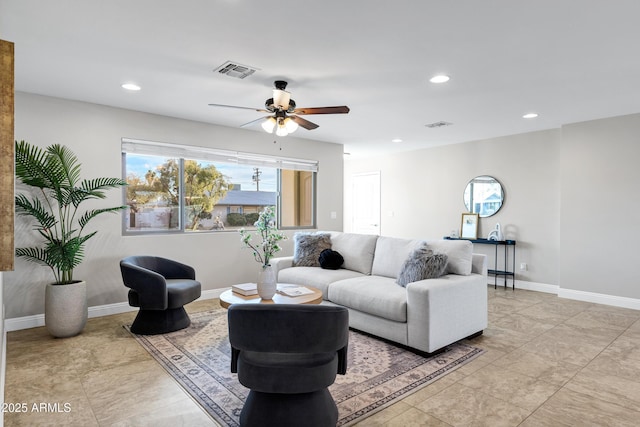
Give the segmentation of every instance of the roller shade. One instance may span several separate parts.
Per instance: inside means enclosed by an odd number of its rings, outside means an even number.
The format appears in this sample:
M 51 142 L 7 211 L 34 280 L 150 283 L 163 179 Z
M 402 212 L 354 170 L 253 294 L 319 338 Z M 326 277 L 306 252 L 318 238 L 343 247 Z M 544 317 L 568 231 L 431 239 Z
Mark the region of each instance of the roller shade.
M 216 149 L 204 147 L 182 145 L 125 138 L 122 138 L 122 152 L 126 153 L 198 160 L 204 160 L 213 162 L 242 164 L 259 167 L 263 167 L 292 170 L 296 170 L 318 172 L 318 161 L 300 159 L 283 157 Z

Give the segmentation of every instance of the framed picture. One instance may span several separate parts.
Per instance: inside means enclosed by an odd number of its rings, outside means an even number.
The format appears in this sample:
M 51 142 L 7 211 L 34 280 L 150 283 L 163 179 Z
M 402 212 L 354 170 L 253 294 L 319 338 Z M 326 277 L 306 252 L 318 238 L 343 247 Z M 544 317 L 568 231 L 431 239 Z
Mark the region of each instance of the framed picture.
M 479 214 L 475 213 L 462 213 L 461 230 L 461 234 L 460 238 L 465 239 L 477 239 L 478 227 L 478 222 Z

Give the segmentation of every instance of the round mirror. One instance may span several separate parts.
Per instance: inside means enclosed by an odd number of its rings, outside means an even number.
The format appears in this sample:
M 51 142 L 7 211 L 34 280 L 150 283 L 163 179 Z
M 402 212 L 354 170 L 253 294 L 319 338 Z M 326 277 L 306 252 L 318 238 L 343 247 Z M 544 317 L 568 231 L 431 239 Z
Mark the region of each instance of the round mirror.
M 502 205 L 504 200 L 504 192 L 502 186 L 498 180 L 490 176 L 478 176 L 471 180 L 467 185 L 464 192 L 464 203 L 468 211 L 472 213 L 478 213 L 480 217 L 489 217 L 498 212 Z

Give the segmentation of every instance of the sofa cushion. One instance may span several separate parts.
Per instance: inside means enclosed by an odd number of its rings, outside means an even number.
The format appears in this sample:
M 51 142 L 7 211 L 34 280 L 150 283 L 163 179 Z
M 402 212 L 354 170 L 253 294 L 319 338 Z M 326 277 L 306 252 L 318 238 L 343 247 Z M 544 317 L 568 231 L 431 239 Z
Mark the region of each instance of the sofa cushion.
M 324 270 L 319 267 L 294 267 L 292 268 L 286 268 L 279 271 L 277 279 L 279 283 L 289 283 L 314 287 L 321 291 L 325 300 L 328 298 L 328 294 L 327 287 L 333 282 L 345 279 L 363 276 L 362 274 L 354 271 L 344 269 L 332 270 Z
M 398 276 L 397 284 L 404 287 L 409 283 L 422 280 L 440 277 L 445 274 L 447 263 L 447 254 L 435 253 L 427 247 L 426 243 L 424 243 L 414 250 L 405 261 Z
M 472 270 L 473 248 L 473 244 L 467 240 L 427 240 L 428 247 L 434 251 L 446 254 L 448 258 L 447 269 L 447 273 L 451 273 L 461 275 L 470 275 Z
M 339 253 L 343 256 L 344 260 L 343 268 L 365 274 L 371 274 L 371 271 L 376 243 L 378 235 L 372 235 L 349 233 L 331 232 L 331 248 Z
M 315 267 L 320 266 L 319 257 L 322 251 L 326 249 L 331 249 L 331 235 L 328 233 L 305 233 L 299 232 L 294 234 L 294 249 L 293 266 L 308 266 Z
M 399 322 L 407 322 L 407 295 L 406 290 L 395 283 L 395 279 L 378 276 L 363 276 L 339 281 L 330 284 L 328 291 L 328 300 L 334 303 L 372 315 Z
M 403 264 L 412 252 L 423 243 L 423 241 L 380 236 L 377 240 L 371 274 L 381 276 L 392 278 L 397 278 Z

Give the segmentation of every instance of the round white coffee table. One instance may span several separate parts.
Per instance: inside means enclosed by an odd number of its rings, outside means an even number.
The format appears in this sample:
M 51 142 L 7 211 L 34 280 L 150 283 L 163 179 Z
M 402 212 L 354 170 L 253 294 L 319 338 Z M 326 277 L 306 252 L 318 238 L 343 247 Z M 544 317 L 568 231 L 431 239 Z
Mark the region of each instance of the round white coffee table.
M 220 296 L 220 304 L 223 308 L 227 308 L 233 304 L 319 304 L 322 300 L 322 292 L 315 288 L 311 287 L 301 286 L 313 292 L 310 294 L 299 296 L 288 296 L 278 293 L 275 294 L 271 300 L 264 300 L 257 295 L 245 296 L 234 292 L 230 289 L 223 292 Z

